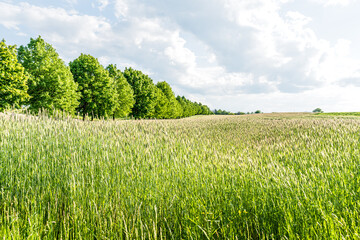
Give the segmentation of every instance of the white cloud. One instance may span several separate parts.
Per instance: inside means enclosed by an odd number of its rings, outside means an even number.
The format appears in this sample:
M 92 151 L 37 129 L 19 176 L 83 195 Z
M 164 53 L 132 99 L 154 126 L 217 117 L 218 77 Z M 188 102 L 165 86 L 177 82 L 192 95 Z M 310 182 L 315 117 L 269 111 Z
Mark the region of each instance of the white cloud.
M 170 60 L 172 65 L 178 64 L 189 67 L 194 67 L 196 64 L 196 57 L 194 53 L 192 51 L 185 47 L 185 45 L 186 41 L 180 37 L 179 36 L 179 32 L 174 32 L 171 37 L 171 42 L 172 44 L 165 49 L 164 53 Z
M 213 96 L 209 95 L 202 98 L 203 102 L 207 102 L 213 109 L 216 108 L 227 109 L 233 112 L 241 111 L 246 112 L 252 112 L 259 109 L 264 112 L 310 112 L 318 107 L 327 112 L 332 112 L 341 111 L 348 112 L 359 111 L 359 107 L 353 103 L 360 101 L 360 94 L 359 96 L 360 87 L 346 86 L 348 87 L 340 87 L 336 85 L 330 85 L 322 88 L 318 88 L 299 93 L 287 93 L 275 92 L 271 93 L 230 95 L 218 96 Z
M 298 110 L 302 105 L 311 110 L 321 104 L 323 99 L 329 99 L 328 107 L 336 101 L 346 103 L 350 97 L 337 95 L 338 101 L 330 96 L 336 92 L 336 86 L 341 84 L 341 93 L 352 92 L 347 84 L 360 81 L 350 79 L 360 79 L 360 60 L 351 57 L 352 47 L 350 40 L 342 39 L 334 41 L 319 38 L 310 25 L 313 19 L 296 10 L 285 11 L 283 6 L 292 0 L 185 0 L 177 2 L 154 0 L 150 3 L 143 0 L 97 0 L 95 5 L 104 14 L 113 8 L 113 15 L 106 18 L 77 12 L 74 6 L 69 10 L 53 7 L 40 7 L 25 3 L 15 4 L 0 2 L 0 25 L 17 34 L 35 37 L 41 35 L 56 47 L 65 60 L 72 60 L 82 52 L 94 55 L 103 64 L 115 63 L 120 67 L 132 66 L 139 69 L 153 77 L 155 81 L 168 81 L 177 93 L 188 97 L 194 100 L 199 99 L 214 106 L 228 104 L 234 112 L 238 110 L 251 111 L 245 105 L 256 108 L 263 106 L 263 111 L 286 110 L 288 106 L 296 106 Z M 340 1 L 317 1 L 327 6 Z M 351 1 L 342 1 L 343 6 Z M 310 97 L 316 94 L 315 101 Z M 250 105 L 249 100 L 258 106 Z M 83 6 L 77 2 L 78 7 Z
M 153 72 L 161 72 L 163 77 L 172 79 L 176 86 L 191 92 L 196 91 L 203 94 L 208 93 L 219 96 L 227 94 L 234 95 L 248 93 L 291 92 L 300 92 L 338 81 L 343 76 L 352 77 L 356 76 L 356 61 L 349 60 L 345 50 L 347 45 L 345 40 L 340 41 L 340 45 L 331 45 L 328 41 L 318 38 L 313 30 L 307 26 L 313 20 L 297 11 L 280 12 L 282 6 L 288 0 L 246 0 L 242 1 L 226 0 L 222 11 L 223 1 L 213 0 L 207 2 L 206 8 L 216 9 L 222 22 L 221 27 L 225 29 L 233 27 L 231 34 L 241 34 L 228 36 L 217 31 L 216 25 L 209 28 L 200 21 L 192 23 L 200 25 L 195 29 L 201 29 L 196 36 L 198 41 L 208 49 L 205 55 L 209 60 L 207 65 L 200 64 L 198 49 L 189 48 L 188 40 L 181 36 L 183 32 L 189 30 L 181 24 L 185 19 L 181 16 L 168 17 L 176 10 L 169 7 L 158 11 L 170 13 L 162 18 L 155 17 L 141 18 L 136 16 L 146 15 L 147 11 L 155 15 L 152 8 L 147 9 L 143 2 L 137 2 L 127 3 L 126 8 L 130 14 L 126 18 L 132 25 L 129 36 L 135 41 L 135 45 L 144 52 L 147 57 L 158 60 L 158 66 L 149 64 L 158 70 Z M 181 3 L 188 8 L 185 17 L 194 17 L 198 20 L 202 13 L 190 7 L 195 3 L 185 1 Z M 231 47 L 239 38 L 247 44 L 240 51 Z M 228 49 L 228 54 L 221 56 L 216 48 Z M 229 68 L 227 62 L 235 63 L 234 68 Z M 212 19 L 204 19 L 204 24 L 210 24 Z M 167 23 L 169 19 L 174 23 L 171 28 Z M 341 55 L 342 64 L 336 65 L 340 59 Z M 210 35 L 206 32 L 214 32 L 214 35 Z M 245 28 L 247 32 L 241 33 Z M 203 38 L 201 33 L 206 33 Z M 118 1 L 124 4 L 124 0 Z M 141 6 L 137 10 L 135 6 Z M 235 27 L 230 24 L 236 23 Z M 242 61 L 238 61 L 239 56 Z M 241 66 L 245 64 L 246 68 Z
M 99 5 L 99 10 L 101 11 L 105 9 L 109 4 L 110 3 L 109 0 L 97 0 Z
M 310 0 L 310 1 L 315 3 L 320 4 L 326 7 L 331 6 L 346 6 L 353 2 L 358 1 L 356 0 Z
M 66 2 L 72 5 L 79 3 L 78 2 L 78 0 L 65 0 Z
M 339 39 L 335 45 L 331 45 L 328 41 L 318 38 L 313 30 L 306 26 L 313 20 L 299 12 L 291 11 L 281 14 L 280 9 L 283 3 L 287 2 L 286 0 L 280 1 L 273 0 L 269 1 L 262 0 L 250 1 L 242 1 L 228 0 L 227 3 L 228 16 L 230 20 L 236 22 L 239 26 L 252 28 L 256 30 L 253 35 L 254 41 L 256 41 L 256 48 L 249 57 L 261 59 L 259 67 L 252 65 L 252 71 L 257 72 L 262 68 L 269 66 L 266 75 L 271 75 L 275 73 L 277 76 L 274 80 L 279 82 L 279 90 L 284 92 L 301 91 L 312 88 L 316 86 L 324 85 L 338 81 L 345 76 L 349 78 L 358 76 L 357 72 L 360 61 L 349 58 L 350 48 L 350 42 L 345 39 Z
M 335 83 L 343 79 L 352 78 L 359 78 L 360 76 L 359 71 L 360 61 L 357 59 L 353 59 L 349 56 L 351 47 L 351 42 L 347 40 L 343 39 L 339 39 L 333 48 L 328 48 L 326 52 L 323 52 L 322 56 L 319 60 L 319 62 L 315 63 L 313 67 L 316 68 L 319 78 L 321 78 L 328 83 Z
M 127 17 L 129 9 L 127 0 L 116 0 L 115 5 L 115 13 L 116 17 L 120 18 L 123 17 Z
M 26 34 L 36 38 L 39 34 L 48 41 L 60 48 L 59 50 L 70 54 L 74 57 L 71 53 L 79 55 L 85 48 L 102 48 L 112 35 L 112 28 L 108 21 L 105 18 L 86 15 L 80 15 L 74 12 L 70 13 L 61 8 L 45 7 L 39 7 L 31 5 L 27 3 L 21 3 L 17 5 L 8 4 L 0 2 L 0 24 L 6 27 L 14 30 L 20 33 L 20 29 L 30 29 L 27 31 L 22 30 L 21 34 Z M 71 60 L 66 57 L 65 56 L 66 60 Z
M 21 3 L 17 6 L 15 5 L 0 3 L 0 16 L 1 24 L 10 28 L 18 29 L 20 25 L 23 27 L 25 26 L 31 29 L 31 31 L 35 32 L 48 34 L 52 36 L 53 40 L 60 41 L 74 42 L 87 41 L 97 39 L 111 29 L 111 26 L 104 18 L 84 15 L 69 14 L 66 10 L 59 8 L 44 8 L 31 5 L 27 3 Z

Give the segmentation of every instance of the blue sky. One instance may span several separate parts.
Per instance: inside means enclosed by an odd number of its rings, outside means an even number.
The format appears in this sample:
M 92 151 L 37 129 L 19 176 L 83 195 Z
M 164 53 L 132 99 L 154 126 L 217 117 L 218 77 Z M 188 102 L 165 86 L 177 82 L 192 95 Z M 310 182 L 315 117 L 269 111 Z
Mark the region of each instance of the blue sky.
M 360 111 L 360 32 L 356 27 L 360 20 L 360 1 L 356 0 L 164 0 L 40 0 L 28 1 L 4 0 L 0 3 L 0 38 L 4 38 L 8 44 L 26 45 L 30 39 L 40 35 L 49 43 L 53 45 L 66 63 L 78 57 L 81 53 L 92 54 L 104 65 L 111 63 L 117 64 L 119 68 L 132 67 L 141 70 L 157 81 L 166 81 L 171 84 L 175 93 L 206 104 L 212 108 L 247 112 L 259 109 L 266 112 L 309 111 L 319 107 L 326 111 Z

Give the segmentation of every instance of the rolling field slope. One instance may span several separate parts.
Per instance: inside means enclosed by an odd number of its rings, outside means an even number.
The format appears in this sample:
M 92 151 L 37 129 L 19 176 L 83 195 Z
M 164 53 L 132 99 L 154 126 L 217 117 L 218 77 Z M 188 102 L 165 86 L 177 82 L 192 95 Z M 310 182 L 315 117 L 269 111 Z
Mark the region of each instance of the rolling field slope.
M 318 117 L 311 114 L 260 114 L 240 116 L 205 116 L 176 120 L 107 121 L 85 122 L 74 120 L 55 120 L 44 117 L 9 115 L 0 115 L 0 239 L 29 239 L 195 239 L 360 239 L 360 119 Z

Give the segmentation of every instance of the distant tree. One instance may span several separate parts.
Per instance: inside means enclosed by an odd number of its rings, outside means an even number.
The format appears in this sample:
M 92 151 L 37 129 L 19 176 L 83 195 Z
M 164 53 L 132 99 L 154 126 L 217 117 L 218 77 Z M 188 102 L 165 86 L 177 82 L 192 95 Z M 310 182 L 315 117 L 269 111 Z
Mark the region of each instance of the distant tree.
M 217 110 L 216 108 L 214 111 L 215 116 L 216 115 L 234 115 L 234 113 L 227 111 L 219 109 Z
M 313 110 L 313 113 L 322 113 L 323 111 L 319 108 L 317 108 Z
M 203 112 L 202 114 L 205 115 L 209 115 L 213 114 L 213 113 L 207 105 L 204 105 L 202 106 Z
M 181 110 L 182 110 L 180 105 L 176 99 L 175 95 L 170 86 L 167 82 L 163 81 L 164 82 L 158 82 L 156 85 L 156 87 L 162 91 L 167 100 L 166 103 L 166 109 L 164 117 L 167 118 L 177 118 L 181 116 Z
M 255 113 L 256 114 L 258 114 L 263 113 L 259 110 L 256 110 Z
M 183 110 L 182 118 L 183 117 L 188 117 L 192 116 L 196 114 L 195 109 L 192 102 L 184 97 L 185 96 L 179 97 L 181 96 L 177 96 L 177 100 L 181 106 Z
M 214 114 L 209 108 L 208 106 L 204 105 L 200 104 L 202 103 L 193 102 L 187 99 L 183 96 L 177 96 L 176 99 L 180 107 L 179 117 L 187 117 L 195 115 L 207 115 Z
M 236 115 L 245 115 L 245 113 L 243 112 L 237 112 Z
M 0 42 L 0 112 L 7 108 L 13 107 L 18 108 L 22 105 L 20 104 L 24 102 L 28 99 L 27 89 L 28 91 L 27 83 L 28 77 L 25 73 L 24 69 L 20 63 L 18 63 L 16 46 L 7 46 L 4 40 Z
M 181 110 L 181 116 L 179 117 L 186 117 L 186 107 L 185 109 L 186 105 L 185 107 L 186 104 L 183 99 L 182 97 L 178 96 L 177 95 L 176 99 L 181 108 L 182 112 Z
M 150 118 L 155 117 L 155 109 L 157 97 L 156 94 L 156 88 L 154 84 L 152 79 L 138 70 L 135 70 L 131 68 L 126 68 L 123 73 L 129 84 L 131 85 L 134 92 L 135 103 L 132 109 L 132 115 L 136 118 Z
M 112 116 L 117 106 L 118 95 L 115 81 L 98 61 L 97 59 L 90 55 L 81 54 L 79 57 L 70 63 L 70 68 L 75 80 L 78 84 L 81 95 L 80 100 L 80 104 L 77 109 L 78 112 L 82 114 L 84 121 L 87 114 L 91 116 L 91 121 L 95 117 L 102 117 L 106 118 Z
M 201 103 L 193 102 L 192 103 L 194 110 L 195 114 L 193 115 L 198 115 L 202 114 L 202 107 L 201 109 L 202 104 Z
M 111 76 L 114 80 L 114 84 L 115 84 L 114 88 L 116 89 L 118 96 L 113 114 L 113 118 L 115 119 L 116 118 L 128 116 L 135 102 L 133 91 L 131 86 L 127 81 L 122 72 L 118 69 L 117 69 L 116 65 L 111 64 L 105 69 L 108 71 L 110 78 Z
M 72 114 L 78 105 L 79 94 L 77 92 L 77 85 L 74 81 L 70 70 L 61 59 L 53 47 L 47 43 L 39 36 L 37 39 L 30 39 L 30 43 L 26 46 L 20 46 L 18 53 L 18 60 L 24 67 L 30 76 L 28 83 L 28 92 L 31 98 L 28 102 L 30 110 L 36 111 L 42 108 L 46 109 L 51 112 L 55 109 L 65 111 Z

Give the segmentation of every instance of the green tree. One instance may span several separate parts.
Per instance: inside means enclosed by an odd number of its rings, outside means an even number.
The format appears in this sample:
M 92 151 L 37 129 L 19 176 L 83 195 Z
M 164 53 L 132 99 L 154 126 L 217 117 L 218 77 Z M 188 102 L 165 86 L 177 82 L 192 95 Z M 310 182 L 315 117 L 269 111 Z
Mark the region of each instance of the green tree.
M 169 109 L 168 111 L 169 105 L 168 100 L 164 93 L 158 88 L 155 88 L 155 92 L 156 100 L 154 117 L 158 119 L 164 119 L 169 118 L 168 115 Z
M 131 85 L 134 92 L 135 103 L 132 109 L 132 115 L 136 118 L 148 118 L 155 117 L 155 109 L 157 97 L 156 94 L 156 88 L 154 84 L 152 79 L 138 70 L 135 70 L 131 68 L 126 68 L 123 73 L 129 84 Z
M 181 106 L 183 111 L 182 116 L 183 117 L 188 117 L 193 116 L 197 114 L 197 110 L 194 103 L 187 99 L 183 96 L 182 97 L 178 96 L 177 95 L 177 100 Z
M 18 59 L 30 76 L 28 83 L 28 92 L 31 98 L 28 102 L 30 110 L 36 111 L 42 108 L 47 110 L 51 113 L 55 109 L 65 111 L 72 114 L 78 105 L 79 94 L 77 92 L 77 85 L 74 81 L 70 70 L 60 58 L 57 52 L 51 45 L 47 43 L 39 36 L 36 40 L 31 38 L 29 45 L 25 46 L 21 46 L 18 51 Z
M 128 116 L 135 102 L 133 91 L 131 86 L 127 81 L 122 72 L 118 69 L 117 69 L 116 65 L 111 64 L 105 69 L 109 72 L 109 76 L 113 78 L 114 80 L 115 88 L 117 92 L 118 96 L 118 98 L 115 105 L 116 105 L 113 114 L 113 118 L 115 119 L 116 118 Z
M 165 113 L 164 118 L 176 118 L 181 117 L 182 110 L 181 112 L 181 106 L 178 101 L 177 101 L 173 91 L 172 90 L 169 84 L 164 81 L 162 82 L 158 82 L 156 85 L 156 87 L 162 91 L 165 96 L 167 100 L 166 109 Z
M 234 113 L 224 110 L 218 109 L 219 110 L 215 109 L 214 112 L 215 115 L 234 115 Z
M 194 109 L 194 115 L 201 115 L 202 113 L 202 107 L 201 109 L 202 104 L 201 103 L 193 102 L 192 101 L 192 105 Z
M 322 113 L 323 111 L 319 108 L 317 108 L 313 110 L 313 113 Z
M 176 99 L 180 106 L 182 111 L 181 112 L 181 116 L 179 117 L 186 117 L 186 103 L 184 102 L 183 97 L 177 96 Z
M 245 113 L 244 112 L 240 112 L 240 111 L 235 114 L 237 115 L 245 115 Z
M 7 46 L 4 40 L 0 42 L 0 112 L 7 108 L 14 107 L 19 108 L 21 104 L 28 99 L 27 89 L 28 91 L 27 83 L 28 77 L 25 73 L 24 69 L 20 63 L 18 63 L 16 46 Z
M 118 95 L 116 88 L 114 88 L 115 83 L 113 78 L 110 77 L 108 72 L 104 68 L 98 61 L 97 59 L 90 55 L 81 54 L 80 56 L 69 64 L 75 81 L 79 86 L 79 90 L 81 94 L 80 100 L 80 104 L 77 109 L 78 113 L 82 114 L 84 121 L 87 114 L 91 116 L 91 121 L 95 117 L 102 117 L 106 118 L 113 115 L 115 108 L 116 110 Z
M 206 105 L 202 105 L 200 102 L 199 104 L 200 108 L 200 112 L 197 114 L 204 115 L 208 115 L 212 114 L 212 113 L 208 106 Z

